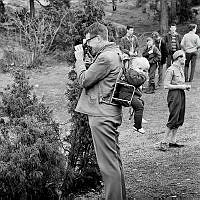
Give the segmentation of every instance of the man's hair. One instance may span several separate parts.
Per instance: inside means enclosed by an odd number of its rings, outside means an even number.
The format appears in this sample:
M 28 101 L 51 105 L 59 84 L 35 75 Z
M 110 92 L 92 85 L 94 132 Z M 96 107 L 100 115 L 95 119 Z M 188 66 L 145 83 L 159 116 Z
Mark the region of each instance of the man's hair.
M 172 26 L 176 26 L 176 23 L 172 23 L 171 22 L 170 27 Z
M 127 30 L 132 29 L 130 28 L 135 28 L 131 25 L 127 25 Z
M 153 38 L 157 38 L 161 35 L 157 32 L 155 31 L 153 33 L 152 31 L 152 36 Z
M 108 30 L 106 26 L 98 22 L 96 22 L 92 24 L 86 29 L 86 33 L 90 33 L 91 37 L 96 36 L 98 35 L 102 37 L 102 39 L 107 40 L 108 40 Z
M 149 41 L 153 41 L 153 38 L 149 37 L 146 38 L 147 43 Z
M 189 24 L 188 28 L 189 30 L 190 31 L 191 31 L 198 26 L 195 24 Z

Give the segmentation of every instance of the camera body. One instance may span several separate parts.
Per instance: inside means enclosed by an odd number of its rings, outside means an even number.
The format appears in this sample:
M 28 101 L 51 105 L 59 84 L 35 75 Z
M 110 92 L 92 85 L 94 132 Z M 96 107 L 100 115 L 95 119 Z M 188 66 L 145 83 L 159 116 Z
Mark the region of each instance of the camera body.
M 84 58 L 85 63 L 86 67 L 87 70 L 92 63 L 93 59 L 92 52 L 92 48 L 91 47 L 86 44 L 88 43 L 85 43 L 81 46 L 83 46 Z

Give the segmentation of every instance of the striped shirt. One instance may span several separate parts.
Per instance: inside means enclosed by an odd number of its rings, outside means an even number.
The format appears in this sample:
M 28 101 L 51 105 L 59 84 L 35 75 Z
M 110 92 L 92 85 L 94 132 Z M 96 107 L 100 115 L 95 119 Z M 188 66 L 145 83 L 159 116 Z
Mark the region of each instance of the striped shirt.
M 172 35 L 172 40 L 171 45 L 173 53 L 174 52 L 177 50 L 176 41 L 176 35 Z

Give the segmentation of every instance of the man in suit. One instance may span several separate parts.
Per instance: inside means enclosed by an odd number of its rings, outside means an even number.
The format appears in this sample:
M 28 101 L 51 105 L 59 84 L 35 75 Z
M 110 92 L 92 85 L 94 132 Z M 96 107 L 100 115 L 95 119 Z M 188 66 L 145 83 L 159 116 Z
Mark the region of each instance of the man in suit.
M 118 140 L 119 134 L 117 128 L 121 125 L 122 119 L 122 107 L 119 105 L 114 105 L 108 104 L 114 88 L 113 87 L 122 66 L 121 55 L 120 57 L 121 52 L 118 46 L 114 43 L 108 41 L 108 31 L 107 27 L 97 22 L 87 28 L 86 41 L 88 46 L 92 47 L 93 54 L 97 55 L 87 70 L 83 58 L 83 49 L 81 44 L 75 47 L 76 51 L 75 52 L 76 61 L 75 66 L 78 78 L 80 83 L 83 88 L 80 98 L 76 107 L 76 111 L 83 113 L 88 115 L 89 123 L 91 130 L 95 152 L 96 154 L 98 164 L 102 175 L 105 187 L 105 200 L 126 200 L 126 195 L 124 178 L 121 158 L 120 155 L 120 149 Z

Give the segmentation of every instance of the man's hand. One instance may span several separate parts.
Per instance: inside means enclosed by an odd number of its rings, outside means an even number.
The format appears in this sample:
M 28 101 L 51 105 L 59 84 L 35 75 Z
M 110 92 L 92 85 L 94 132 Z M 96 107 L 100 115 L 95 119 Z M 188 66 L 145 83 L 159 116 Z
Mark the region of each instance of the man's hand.
M 78 45 L 76 45 L 75 48 L 75 56 L 76 60 L 83 60 L 84 53 L 82 44 Z

